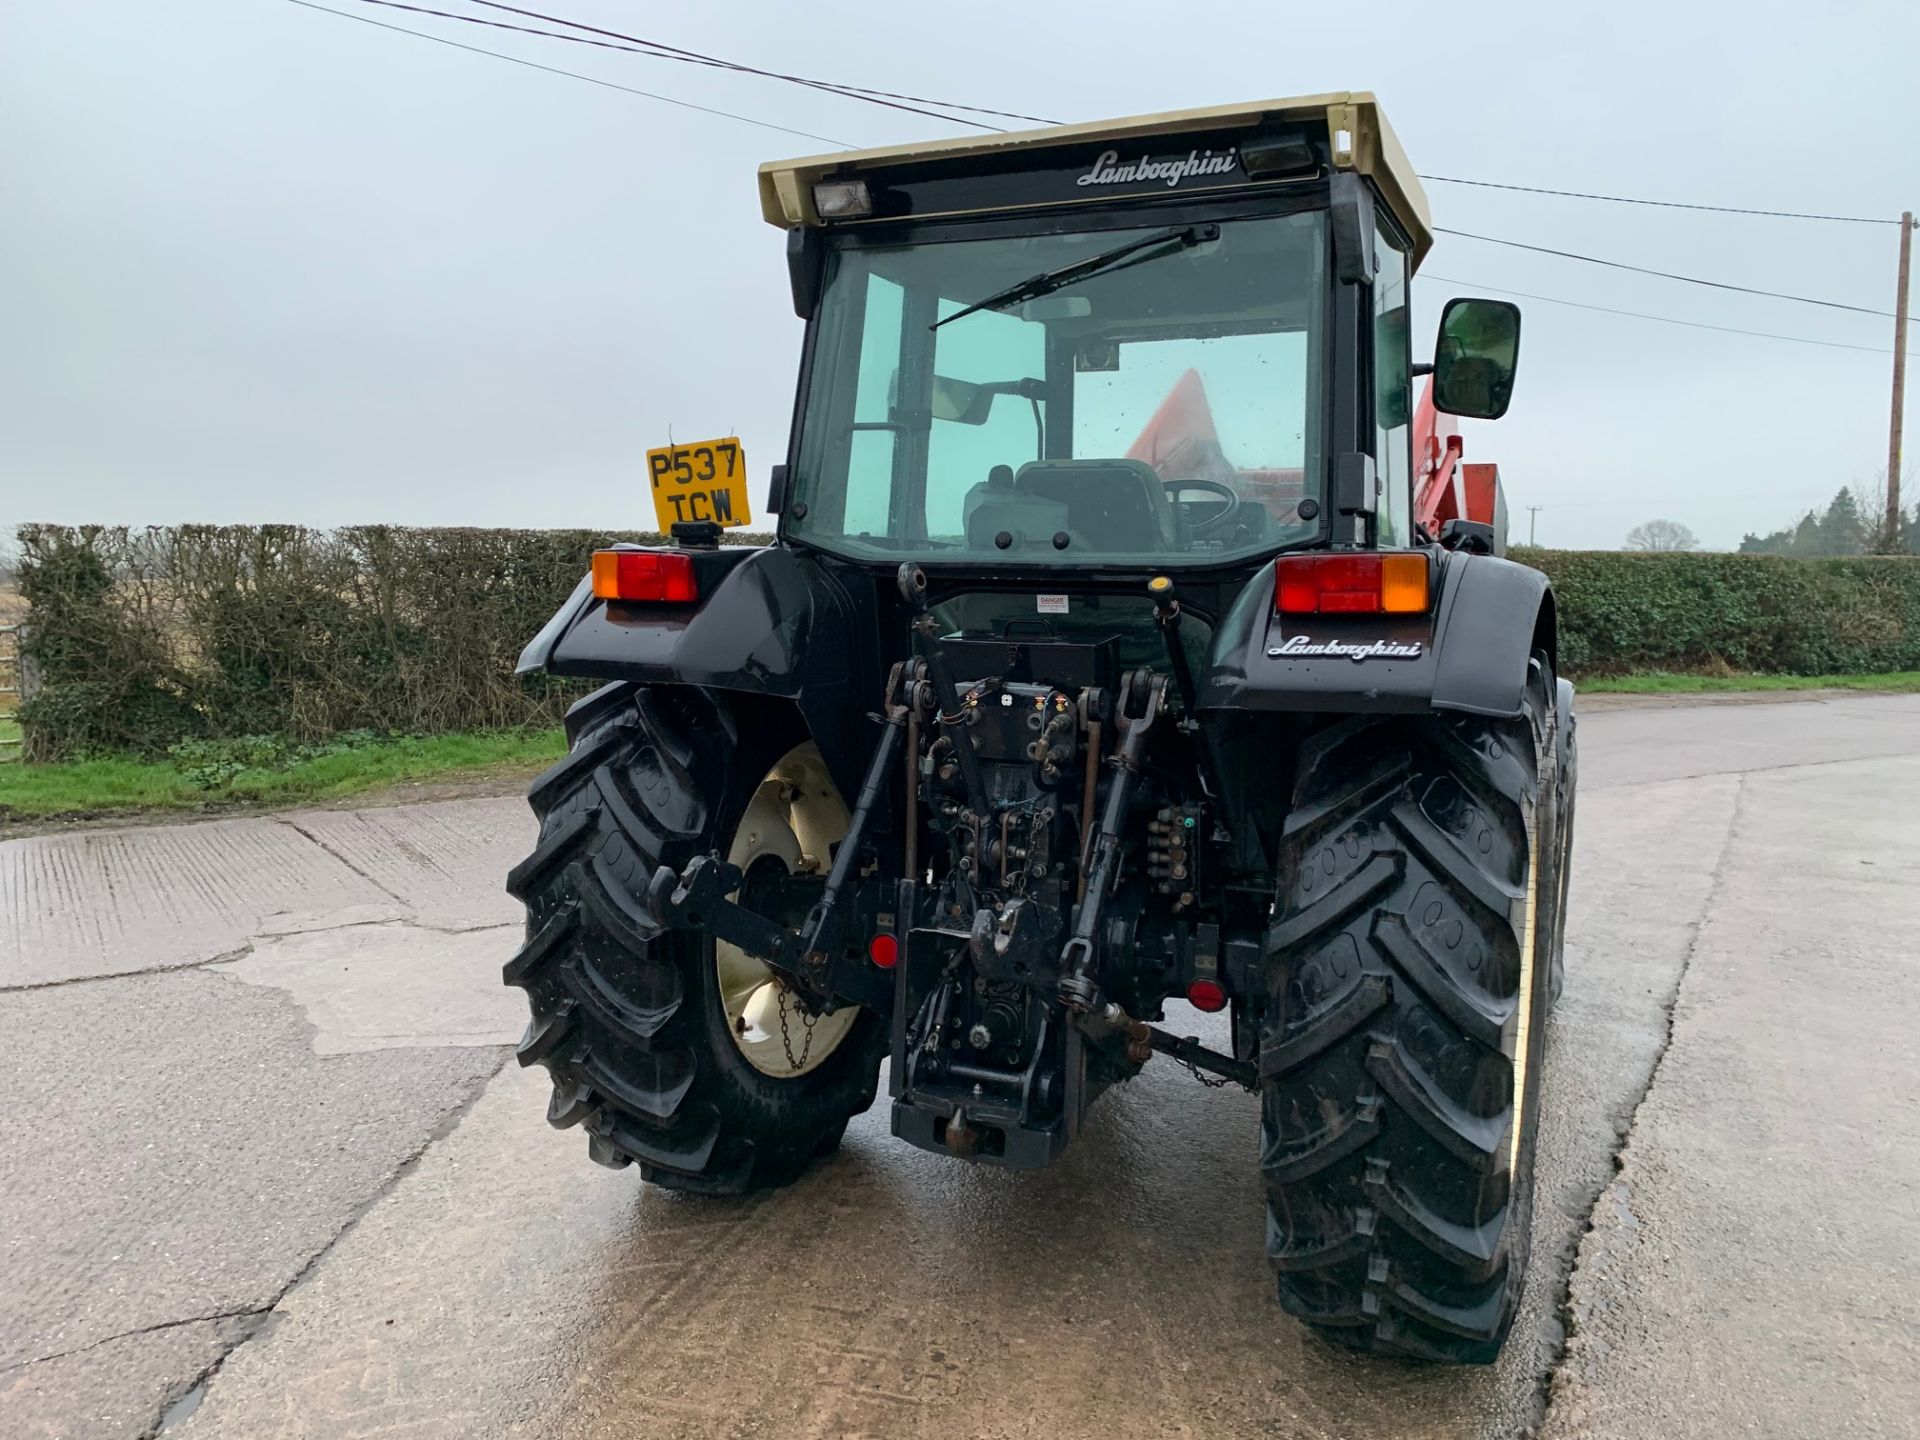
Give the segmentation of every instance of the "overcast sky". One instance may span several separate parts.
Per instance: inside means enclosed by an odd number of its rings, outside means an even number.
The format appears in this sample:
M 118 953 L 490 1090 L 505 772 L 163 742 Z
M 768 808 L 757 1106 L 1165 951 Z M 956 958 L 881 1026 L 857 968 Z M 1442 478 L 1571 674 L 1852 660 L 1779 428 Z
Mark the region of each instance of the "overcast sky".
M 756 163 L 835 147 L 477 55 L 274 0 L 0 0 L 0 520 L 641 526 L 650 522 L 641 452 L 667 438 L 739 433 L 757 480 L 783 455 L 801 330 L 789 307 L 780 234 L 759 220 Z M 1920 7 L 1913 4 L 1378 4 L 1357 8 L 1262 3 L 684 3 L 680 0 L 523 0 L 526 7 L 801 74 L 1070 120 L 1346 88 L 1377 91 L 1417 168 L 1429 174 L 1730 205 L 1892 217 L 1920 202 Z M 1535 504 L 1542 544 L 1609 547 L 1650 516 L 1682 520 L 1715 548 L 1788 522 L 1844 485 L 1870 485 L 1885 461 L 1890 355 L 1715 333 L 1528 301 L 1519 388 L 1506 420 L 1469 427 L 1468 457 L 1499 460 L 1520 536 Z M 1741 284 L 1891 310 L 1897 229 L 1700 214 L 1430 184 L 1437 224 Z M 1888 351 L 1891 320 L 1708 290 L 1442 235 L 1416 287 L 1422 348 L 1444 298 L 1488 287 Z M 909 141 L 959 128 L 760 79 L 326 0 L 323 4 L 854 145 Z M 481 15 L 465 0 L 418 2 Z

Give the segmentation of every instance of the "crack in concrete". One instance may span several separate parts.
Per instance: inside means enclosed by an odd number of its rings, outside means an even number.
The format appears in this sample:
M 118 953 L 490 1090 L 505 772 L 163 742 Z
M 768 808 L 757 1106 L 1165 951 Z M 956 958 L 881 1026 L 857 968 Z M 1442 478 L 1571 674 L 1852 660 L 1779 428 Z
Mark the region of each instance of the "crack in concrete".
M 260 931 L 252 937 L 254 943 L 287 939 L 310 934 L 331 934 L 346 930 L 392 926 L 451 936 L 478 934 L 494 930 L 516 930 L 523 927 L 519 921 L 495 921 L 458 925 L 433 924 L 414 915 L 401 915 L 306 925 L 297 929 Z
M 274 817 L 276 823 L 286 826 L 320 849 L 339 863 L 396 902 L 404 906 L 408 903 L 405 898 L 381 882 L 346 855 L 294 820 L 284 817 Z
M 1587 788 L 1594 791 L 1613 791 L 1734 775 L 1744 778 L 1751 775 L 1812 768 L 1824 768 L 1843 765 L 1872 763 L 1893 760 L 1920 759 L 1920 751 L 1897 751 L 1874 755 L 1847 757 L 1814 761 L 1794 762 L 1764 766 L 1738 767 L 1642 780 L 1593 785 Z
M 1559 1284 L 1553 1308 L 1559 1335 L 1554 1354 L 1536 1382 L 1531 1418 L 1522 1426 L 1521 1435 L 1536 1436 L 1551 1416 L 1554 1386 L 1580 1327 L 1573 1301 L 1573 1286 L 1581 1271 L 1579 1254 L 1588 1236 L 1594 1232 L 1600 1206 L 1626 1170 L 1626 1156 L 1640 1112 L 1657 1081 L 1673 1041 L 1678 1000 L 1721 893 L 1740 826 L 1750 772 L 1718 772 L 1740 774 L 1724 838 L 1708 879 L 1707 891 L 1672 986 L 1662 1002 L 1664 1032 L 1643 1084 L 1629 1102 L 1611 1157 L 1614 1174 L 1591 1195 L 1587 1208 L 1587 1219 L 1565 1253 L 1572 1259 Z M 1806 768 L 1789 765 L 1763 769 Z
M 519 922 L 493 922 L 459 925 L 434 924 L 411 915 L 364 920 L 353 920 L 332 924 L 316 924 L 292 931 L 261 930 L 240 946 L 208 957 L 104 974 L 77 976 L 16 984 L 0 984 L 0 994 L 21 993 L 165 974 L 229 964 L 251 955 L 260 943 L 285 939 L 295 935 L 335 933 L 343 930 L 393 925 L 443 935 L 458 936 L 519 929 Z
M 241 1308 L 165 1321 L 113 1334 L 80 1346 L 0 1366 L 0 1375 L 85 1353 L 117 1341 L 195 1324 L 266 1314 L 271 1306 Z
M 152 1422 L 141 1430 L 141 1440 L 150 1440 L 193 1413 L 227 1360 L 273 1320 L 273 1314 L 289 1294 L 305 1281 L 350 1232 L 420 1163 L 432 1146 L 455 1131 L 506 1064 L 514 1049 L 504 1045 L 494 1066 L 474 1082 L 469 1093 L 444 1116 L 423 1142 L 385 1177 L 322 1245 L 316 1250 L 264 1308 L 247 1313 L 260 1315 L 260 1320 L 225 1346 L 212 1362 L 181 1385 L 168 1389 Z
M 61 979 L 0 986 L 0 994 L 21 993 L 172 973 L 230 963 L 246 957 L 254 952 L 255 940 L 250 939 L 239 947 L 205 958 L 97 975 L 74 976 Z

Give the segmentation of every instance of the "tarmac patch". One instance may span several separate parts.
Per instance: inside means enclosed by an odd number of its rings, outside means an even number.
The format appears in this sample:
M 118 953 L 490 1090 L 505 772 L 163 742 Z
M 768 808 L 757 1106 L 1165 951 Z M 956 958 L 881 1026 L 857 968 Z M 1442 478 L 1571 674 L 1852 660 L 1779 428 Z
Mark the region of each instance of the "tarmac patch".
M 410 1047 L 491 1046 L 515 1043 L 525 1024 L 524 998 L 501 984 L 500 967 L 514 950 L 514 926 L 451 933 L 395 920 L 347 915 L 325 930 L 304 926 L 259 936 L 249 954 L 208 969 L 249 983 L 287 990 L 314 1028 L 313 1052 L 328 1055 Z

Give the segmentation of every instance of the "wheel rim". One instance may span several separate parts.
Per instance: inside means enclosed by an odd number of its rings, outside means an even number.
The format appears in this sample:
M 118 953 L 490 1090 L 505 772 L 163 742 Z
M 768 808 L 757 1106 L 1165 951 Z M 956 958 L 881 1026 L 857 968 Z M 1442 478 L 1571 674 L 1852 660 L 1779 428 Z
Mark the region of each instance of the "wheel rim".
M 840 1047 L 859 1015 L 854 1005 L 816 1019 L 809 1030 L 806 1013 L 797 998 L 764 962 L 719 939 L 714 940 L 714 960 L 721 1003 L 735 1047 L 758 1072 L 776 1079 L 795 1079 L 817 1069 Z M 774 856 L 792 873 L 826 873 L 833 847 L 845 836 L 849 815 L 826 769 L 818 748 L 810 741 L 789 751 L 764 777 L 751 798 L 732 837 L 727 859 L 744 871 L 763 857 Z

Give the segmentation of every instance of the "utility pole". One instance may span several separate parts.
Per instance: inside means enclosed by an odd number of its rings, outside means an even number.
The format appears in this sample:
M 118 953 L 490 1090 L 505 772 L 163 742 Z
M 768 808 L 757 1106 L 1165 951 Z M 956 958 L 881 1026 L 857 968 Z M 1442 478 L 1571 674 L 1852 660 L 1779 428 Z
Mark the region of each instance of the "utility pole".
M 1898 549 L 1901 530 L 1901 499 L 1900 495 L 1907 333 L 1909 322 L 1909 280 L 1912 240 L 1915 225 L 1913 213 L 1909 211 L 1902 214 L 1896 297 L 1896 330 L 1894 341 L 1889 453 L 1886 488 L 1886 534 L 1889 548 Z
M 1535 531 L 1538 511 L 1544 507 L 1537 505 L 1529 505 L 1529 539 L 1528 543 L 1531 548 L 1535 543 Z

